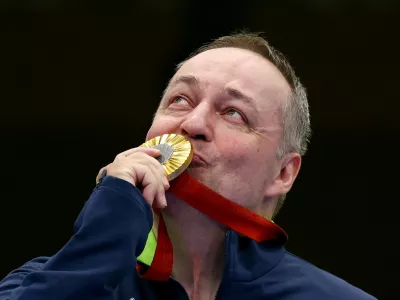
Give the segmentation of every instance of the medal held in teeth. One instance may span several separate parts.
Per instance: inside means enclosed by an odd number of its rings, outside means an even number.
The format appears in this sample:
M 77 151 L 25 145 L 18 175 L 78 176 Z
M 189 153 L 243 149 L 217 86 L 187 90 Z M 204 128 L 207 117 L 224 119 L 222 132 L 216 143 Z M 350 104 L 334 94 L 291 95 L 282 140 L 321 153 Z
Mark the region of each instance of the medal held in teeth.
M 175 134 L 164 134 L 164 135 L 153 138 L 142 144 L 141 147 L 157 148 L 161 152 L 160 156 L 156 158 L 163 166 L 165 171 L 167 175 L 168 180 L 172 180 L 179 176 L 188 167 L 192 160 L 193 156 L 193 147 L 191 143 L 188 139 L 181 135 Z

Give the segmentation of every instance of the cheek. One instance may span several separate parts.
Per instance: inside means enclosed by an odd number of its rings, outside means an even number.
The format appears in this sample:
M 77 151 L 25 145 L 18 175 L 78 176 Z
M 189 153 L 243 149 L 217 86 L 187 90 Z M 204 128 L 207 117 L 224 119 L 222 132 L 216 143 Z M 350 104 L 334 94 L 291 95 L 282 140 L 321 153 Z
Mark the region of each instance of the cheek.
M 146 141 L 152 138 L 168 133 L 176 133 L 180 126 L 178 125 L 180 124 L 176 119 L 172 119 L 164 116 L 160 116 L 155 118 L 146 136 Z
M 265 170 L 271 168 L 270 164 L 271 162 L 267 152 L 269 149 L 264 148 L 253 136 L 236 134 L 236 135 L 225 136 L 221 141 L 218 148 L 220 162 L 223 163 L 225 171 L 240 177 L 261 179 L 260 176 L 265 177 L 266 173 L 269 173 Z
M 252 153 L 254 152 L 254 148 L 252 146 L 252 142 L 247 139 L 244 139 L 237 135 L 229 135 L 231 136 L 226 135 L 222 140 L 219 148 L 219 152 L 225 157 L 230 165 L 234 168 L 240 167 L 243 163 L 247 164 L 248 162 L 252 160 Z

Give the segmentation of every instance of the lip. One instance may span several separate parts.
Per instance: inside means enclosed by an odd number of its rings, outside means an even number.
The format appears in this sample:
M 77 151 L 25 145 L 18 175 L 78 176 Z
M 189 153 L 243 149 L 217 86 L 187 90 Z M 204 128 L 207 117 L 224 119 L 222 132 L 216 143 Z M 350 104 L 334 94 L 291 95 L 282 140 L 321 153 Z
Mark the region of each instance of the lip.
M 193 155 L 193 156 L 190 166 L 196 167 L 197 166 L 206 166 L 207 164 L 207 163 L 203 158 L 202 156 L 195 152 Z

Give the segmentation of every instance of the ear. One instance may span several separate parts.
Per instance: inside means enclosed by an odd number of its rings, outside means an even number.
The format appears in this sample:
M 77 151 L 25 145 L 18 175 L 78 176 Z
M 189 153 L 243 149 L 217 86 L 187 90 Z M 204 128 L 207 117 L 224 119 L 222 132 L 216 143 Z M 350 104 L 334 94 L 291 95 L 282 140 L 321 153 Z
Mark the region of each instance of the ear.
M 285 194 L 290 190 L 299 172 L 301 164 L 301 156 L 297 153 L 289 153 L 282 158 L 280 162 L 281 167 L 279 172 L 274 180 L 271 184 L 267 186 L 265 193 L 265 197 L 273 197 Z

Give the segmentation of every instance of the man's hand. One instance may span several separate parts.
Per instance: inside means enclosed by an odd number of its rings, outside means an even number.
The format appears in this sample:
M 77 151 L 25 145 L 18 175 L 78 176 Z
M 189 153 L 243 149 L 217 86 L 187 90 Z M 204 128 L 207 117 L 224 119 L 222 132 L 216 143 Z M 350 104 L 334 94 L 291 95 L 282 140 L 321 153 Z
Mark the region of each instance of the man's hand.
M 159 156 L 161 152 L 157 149 L 141 147 L 137 147 L 118 154 L 115 158 L 114 162 L 101 169 L 96 179 L 97 183 L 103 171 L 106 170 L 108 175 L 116 177 L 127 181 L 141 190 L 144 198 L 149 205 L 152 206 L 154 201 L 155 206 L 159 208 L 163 208 L 167 206 L 165 192 L 169 188 L 169 184 L 164 167 L 154 158 Z

